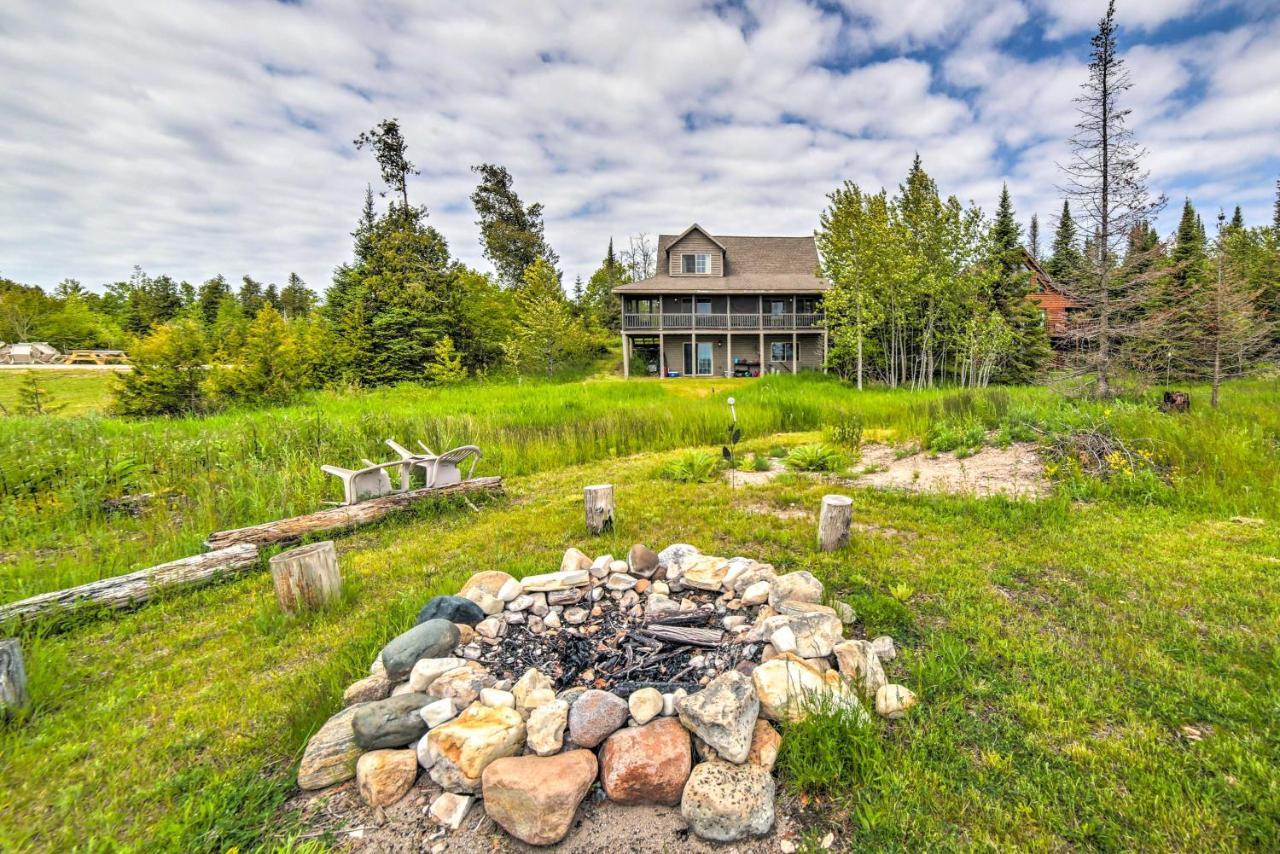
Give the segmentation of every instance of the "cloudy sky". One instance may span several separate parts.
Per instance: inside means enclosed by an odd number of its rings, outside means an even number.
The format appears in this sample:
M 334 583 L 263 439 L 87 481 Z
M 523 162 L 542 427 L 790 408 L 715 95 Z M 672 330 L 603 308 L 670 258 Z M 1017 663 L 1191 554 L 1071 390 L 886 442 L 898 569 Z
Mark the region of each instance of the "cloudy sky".
M 546 204 L 548 237 L 561 255 L 567 283 L 596 266 L 610 237 L 680 230 L 695 220 L 719 234 L 803 234 L 812 232 L 829 190 L 846 177 L 869 187 L 896 186 L 917 150 L 943 190 L 992 209 L 1002 181 L 1009 181 L 1020 219 L 1038 211 L 1045 226 L 1060 206 L 1055 194 L 1089 42 L 1104 0 L 747 0 L 743 2 L 547 0 L 358 3 L 353 0 L 111 0 L 4 0 L 0 13 L 0 275 L 47 286 L 72 276 L 93 287 L 127 276 L 133 265 L 198 282 L 218 272 L 280 282 L 294 270 L 320 291 L 348 253 L 365 183 L 379 181 L 375 164 L 350 141 L 384 116 L 399 117 L 422 175 L 412 182 L 410 200 L 427 205 L 458 258 L 484 267 L 470 203 L 471 165 L 489 160 L 508 166 L 523 198 Z M 1133 73 L 1132 124 L 1148 151 L 1153 185 L 1176 202 L 1189 193 L 1210 222 L 1219 207 L 1242 206 L 1249 223 L 1267 222 L 1280 165 L 1280 0 L 1119 0 L 1123 48 Z

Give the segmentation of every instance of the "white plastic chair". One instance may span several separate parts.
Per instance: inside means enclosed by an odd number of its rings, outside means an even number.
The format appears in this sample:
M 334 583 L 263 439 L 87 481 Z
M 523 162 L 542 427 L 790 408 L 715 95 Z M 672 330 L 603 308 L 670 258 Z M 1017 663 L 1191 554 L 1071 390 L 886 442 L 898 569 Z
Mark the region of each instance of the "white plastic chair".
M 429 485 L 429 472 L 426 464 L 435 459 L 435 454 L 419 442 L 427 453 L 414 453 L 391 438 L 384 440 L 386 445 L 396 452 L 401 457 L 401 490 L 406 491 L 411 487 L 413 468 L 422 466 L 424 475 L 424 485 Z
M 328 465 L 321 465 L 323 471 L 339 478 L 343 483 L 344 500 L 341 504 L 352 505 L 362 501 L 387 495 L 396 491 L 391 482 L 387 469 L 404 467 L 401 461 L 377 464 L 364 459 L 365 467 L 360 469 L 349 469 Z
M 471 479 L 476 464 L 482 455 L 480 449 L 475 445 L 460 446 L 419 464 L 423 467 L 427 474 L 427 487 L 439 487 L 457 483 L 462 480 L 458 464 L 471 457 L 471 463 L 466 479 Z

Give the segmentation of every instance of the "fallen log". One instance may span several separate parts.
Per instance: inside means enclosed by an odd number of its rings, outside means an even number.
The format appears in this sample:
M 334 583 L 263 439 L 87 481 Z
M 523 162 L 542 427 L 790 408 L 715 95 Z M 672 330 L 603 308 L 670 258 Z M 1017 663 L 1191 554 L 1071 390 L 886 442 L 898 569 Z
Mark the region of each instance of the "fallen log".
M 714 648 L 721 645 L 724 634 L 721 630 L 705 628 L 690 628 L 650 624 L 641 632 L 635 633 L 642 636 L 648 635 L 668 643 L 682 644 Z
M 217 577 L 249 570 L 258 567 L 258 548 L 251 544 L 239 544 L 214 551 L 162 564 L 128 574 L 104 579 L 69 589 L 44 593 L 7 605 L 0 605 L 0 625 L 14 619 L 25 622 L 55 614 L 59 615 L 90 608 L 119 609 L 134 607 L 153 598 L 165 590 L 188 587 L 207 582 Z
M 235 544 L 251 544 L 259 546 L 296 541 L 308 534 L 333 531 L 375 522 L 418 501 L 440 497 L 481 492 L 502 492 L 502 478 L 498 476 L 468 480 L 446 486 L 420 489 L 385 496 L 277 521 L 214 533 L 207 538 L 206 545 L 211 549 L 223 548 Z

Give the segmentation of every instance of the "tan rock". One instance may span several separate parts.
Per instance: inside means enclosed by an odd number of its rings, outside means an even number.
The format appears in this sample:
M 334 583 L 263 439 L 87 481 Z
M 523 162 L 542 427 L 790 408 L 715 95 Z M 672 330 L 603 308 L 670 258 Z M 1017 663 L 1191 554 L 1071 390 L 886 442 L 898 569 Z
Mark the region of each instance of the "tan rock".
M 433 680 L 426 693 L 437 699 L 449 698 L 454 700 L 457 706 L 462 707 L 469 705 L 478 699 L 479 691 L 496 683 L 496 678 L 477 662 L 467 661 L 465 665 L 448 670 Z
M 676 719 L 663 717 L 643 726 L 621 729 L 609 736 L 600 752 L 601 782 L 606 795 L 613 801 L 623 804 L 652 804 L 673 805 L 678 803 L 692 766 L 690 735 Z
M 480 589 L 473 589 L 462 595 L 476 604 L 486 615 L 491 617 L 500 613 L 505 609 L 505 603 L 494 595 Z
M 705 689 L 681 699 L 676 705 L 680 723 L 708 744 L 721 757 L 733 763 L 745 762 L 749 754 L 754 726 L 761 708 L 750 678 L 736 671 L 728 671 L 715 677 Z
M 773 770 L 783 737 L 764 719 L 758 719 L 755 723 L 751 745 L 746 763 L 757 765 L 768 771 Z
M 740 602 L 742 607 L 752 607 L 766 603 L 768 600 L 771 588 L 770 582 L 766 580 L 761 580 L 746 587 L 742 593 Z
M 720 842 L 728 842 L 767 833 L 773 825 L 775 784 L 769 772 L 755 764 L 734 765 L 720 760 L 700 763 L 693 771 L 685 787 L 681 804 L 681 814 L 698 837 Z
M 681 581 L 688 587 L 711 591 L 721 591 L 729 566 L 729 560 L 719 557 L 701 555 L 686 563 Z
M 563 556 L 560 571 L 563 573 L 574 571 L 589 571 L 593 563 L 592 559 L 576 548 L 568 548 Z M 526 590 L 530 589 L 526 586 Z
M 392 684 L 386 677 L 384 669 L 380 674 L 370 675 L 352 684 L 344 691 L 343 700 L 345 705 L 384 699 L 390 695 Z
M 529 696 L 531 692 L 540 689 L 549 689 L 554 690 L 554 686 L 550 678 L 536 668 L 529 668 L 517 681 L 511 689 L 516 701 L 516 709 L 526 714 L 535 706 L 529 705 Z
M 762 581 L 771 583 L 777 576 L 775 569 L 769 564 L 755 563 L 740 574 L 736 575 L 731 586 L 732 593 L 736 596 L 742 597 L 748 588 Z
M 814 704 L 832 703 L 861 711 L 857 698 L 846 682 L 835 672 L 821 673 L 793 654 L 783 653 L 755 668 L 752 678 L 760 704 L 762 717 L 776 722 L 803 718 Z
M 526 577 L 523 581 L 523 590 L 529 593 L 558 591 L 587 586 L 590 582 L 591 577 L 586 569 L 566 571 Z
M 431 803 L 429 810 L 429 816 L 437 823 L 451 830 L 458 830 L 475 801 L 473 797 L 444 792 Z
M 532 709 L 529 714 L 527 724 L 527 744 L 538 756 L 549 756 L 557 753 L 563 748 L 563 739 L 568 720 L 569 704 L 563 700 L 556 700 L 553 695 L 552 701 Z
M 464 596 L 474 590 L 480 590 L 491 596 L 497 597 L 499 593 L 507 582 L 516 580 L 511 575 L 505 572 L 494 570 L 488 570 L 473 574 L 462 587 L 458 594 Z
M 883 635 L 872 639 L 871 644 L 873 649 L 882 662 L 896 659 L 897 655 L 896 645 L 893 638 L 887 635 Z
M 875 699 L 876 713 L 888 719 L 895 720 L 904 717 L 909 709 L 916 705 L 917 699 L 913 692 L 903 686 L 895 684 L 886 684 L 878 689 Z
M 358 790 L 365 803 L 371 807 L 384 807 L 396 803 L 411 789 L 416 779 L 418 768 L 417 756 L 414 750 L 379 749 L 363 754 L 357 762 L 356 775 Z
M 329 719 L 308 741 L 298 770 L 298 784 L 301 789 L 308 790 L 320 789 L 351 779 L 355 776 L 357 760 L 363 751 L 355 742 L 352 720 L 357 711 L 366 707 L 366 703 L 358 703 L 342 710 Z
M 628 699 L 628 705 L 631 717 L 638 725 L 642 726 L 661 714 L 663 707 L 663 696 L 656 688 L 646 687 L 633 692 Z
M 409 675 L 407 683 L 412 691 L 419 692 L 426 691 L 436 679 L 448 672 L 455 669 L 468 666 L 469 662 L 465 659 L 454 657 L 446 658 L 424 658 L 415 663 Z
M 430 767 L 432 779 L 449 791 L 472 793 L 479 788 L 483 771 L 495 759 L 518 753 L 524 743 L 526 732 L 524 721 L 515 710 L 507 708 L 497 708 L 474 704 L 465 709 L 457 718 L 430 730 L 419 746 L 419 758 L 424 767 Z
M 548 757 L 530 756 L 500 758 L 486 767 L 483 774 L 483 797 L 486 812 L 496 823 L 517 839 L 531 845 L 549 845 L 558 842 L 567 835 L 579 804 L 595 780 L 598 764 L 590 750 L 574 750 L 566 753 Z
M 823 596 L 823 585 L 810 573 L 806 571 L 798 571 L 779 576 L 772 581 L 769 603 L 773 608 L 778 609 L 780 603 L 790 601 L 820 603 Z
M 764 639 L 781 651 L 793 651 L 802 658 L 820 658 L 830 655 L 842 638 L 843 626 L 838 617 L 831 613 L 817 612 L 791 615 L 781 615 L 769 618 L 764 625 Z M 789 629 L 794 643 L 791 649 L 787 649 L 788 642 L 784 629 Z M 782 643 L 775 637 L 775 633 L 782 635 Z
M 863 640 L 849 640 L 836 645 L 834 651 L 840 672 L 847 678 L 854 681 L 869 698 L 875 697 L 880 688 L 887 684 L 887 679 L 878 656 L 871 643 Z
M 459 639 L 458 646 L 464 646 L 470 643 L 475 639 L 476 635 L 474 627 L 464 624 L 455 624 L 459 633 Z

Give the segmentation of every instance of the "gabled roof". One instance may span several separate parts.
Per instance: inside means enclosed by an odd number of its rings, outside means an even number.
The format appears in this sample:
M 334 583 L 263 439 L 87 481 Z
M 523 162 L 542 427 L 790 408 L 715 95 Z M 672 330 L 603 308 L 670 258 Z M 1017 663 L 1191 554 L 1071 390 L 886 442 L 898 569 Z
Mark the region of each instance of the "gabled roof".
M 1024 263 L 1032 272 L 1033 282 L 1037 284 L 1042 292 L 1049 291 L 1058 294 L 1064 298 L 1070 307 L 1081 307 L 1072 300 L 1069 294 L 1054 282 L 1044 269 L 1025 247 L 1023 247 Z
M 818 276 L 819 258 L 813 236 L 792 237 L 772 236 L 713 236 L 696 223 L 678 235 L 659 235 L 657 256 L 659 261 L 655 276 L 615 288 L 613 293 L 814 293 L 829 290 L 829 284 Z M 723 276 L 670 276 L 669 256 L 671 248 L 695 230 L 704 235 L 724 252 Z
M 682 240 L 695 230 L 699 232 L 710 241 L 717 246 L 723 251 L 727 251 L 726 247 L 706 230 L 695 222 L 683 232 L 672 239 L 667 245 L 666 251 L 661 254 L 665 255 L 669 253 L 670 247 Z

